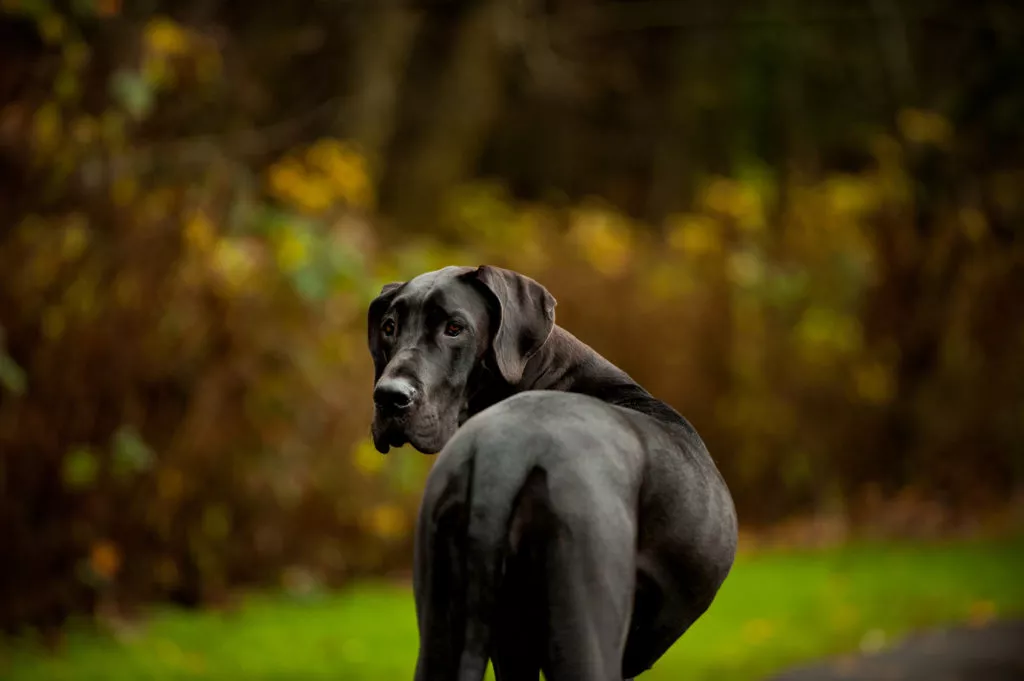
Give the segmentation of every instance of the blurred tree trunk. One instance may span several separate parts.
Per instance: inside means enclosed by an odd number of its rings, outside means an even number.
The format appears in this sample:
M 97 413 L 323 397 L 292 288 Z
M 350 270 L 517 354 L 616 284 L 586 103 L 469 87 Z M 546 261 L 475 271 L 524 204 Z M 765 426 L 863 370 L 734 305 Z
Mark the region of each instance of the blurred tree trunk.
M 501 33 L 508 18 L 504 0 L 483 0 L 460 8 L 455 21 L 421 35 L 419 47 L 429 50 L 433 41 L 449 42 L 446 59 L 441 60 L 441 66 L 419 79 L 407 78 L 407 97 L 413 100 L 402 102 L 406 119 L 403 131 L 408 137 L 389 158 L 389 170 L 382 185 L 382 199 L 387 211 L 397 222 L 411 225 L 429 224 L 437 209 L 437 201 L 444 191 L 470 174 L 500 105 L 503 89 Z
M 684 209 L 690 202 L 694 188 L 693 157 L 689 143 L 695 136 L 689 87 L 693 80 L 692 66 L 695 53 L 701 48 L 701 43 L 688 40 L 678 42 L 669 48 L 668 73 L 662 95 L 660 124 L 653 152 L 651 177 L 645 218 L 655 225 L 672 212 Z
M 358 31 L 355 36 L 356 43 L 350 71 L 352 93 L 339 120 L 342 136 L 355 142 L 373 164 L 375 173 L 379 173 L 396 126 L 404 72 L 423 16 L 400 1 L 385 0 L 374 6 L 365 22 L 365 30 Z

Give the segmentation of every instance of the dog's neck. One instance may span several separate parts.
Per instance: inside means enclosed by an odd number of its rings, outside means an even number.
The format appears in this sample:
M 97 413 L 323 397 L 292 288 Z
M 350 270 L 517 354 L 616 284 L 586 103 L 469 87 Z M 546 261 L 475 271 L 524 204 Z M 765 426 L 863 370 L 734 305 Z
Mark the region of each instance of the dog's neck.
M 470 412 L 475 413 L 513 394 L 533 390 L 548 390 L 578 393 L 592 396 L 605 402 L 643 413 L 666 423 L 683 426 L 688 430 L 693 430 L 689 422 L 670 406 L 654 397 L 627 374 L 563 328 L 555 325 L 547 340 L 527 363 L 521 380 L 515 387 L 498 378 L 481 391 L 470 406 Z

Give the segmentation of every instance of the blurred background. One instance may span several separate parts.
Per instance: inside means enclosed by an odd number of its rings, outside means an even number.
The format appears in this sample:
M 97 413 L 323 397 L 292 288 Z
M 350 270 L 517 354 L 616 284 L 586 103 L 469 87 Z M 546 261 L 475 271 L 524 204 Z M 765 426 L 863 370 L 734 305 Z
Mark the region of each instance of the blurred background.
M 259 0 L 1 0 L 0 30 L 0 629 L 16 638 L 0 647 L 0 676 L 40 678 L 188 678 L 247 670 L 247 678 L 410 678 L 417 644 L 407 581 L 413 521 L 430 459 L 406 448 L 382 458 L 369 441 L 372 371 L 365 340 L 365 310 L 382 284 L 450 264 L 494 264 L 519 270 L 543 282 L 558 299 L 557 321 L 687 416 L 701 432 L 733 491 L 743 525 L 743 555 L 720 600 L 673 659 L 690 678 L 749 678 L 825 652 L 880 646 L 894 633 L 933 623 L 985 619 L 1023 610 L 1021 533 L 1024 511 L 1024 6 L 1009 0 L 419 0 L 323 0 L 287 3 Z

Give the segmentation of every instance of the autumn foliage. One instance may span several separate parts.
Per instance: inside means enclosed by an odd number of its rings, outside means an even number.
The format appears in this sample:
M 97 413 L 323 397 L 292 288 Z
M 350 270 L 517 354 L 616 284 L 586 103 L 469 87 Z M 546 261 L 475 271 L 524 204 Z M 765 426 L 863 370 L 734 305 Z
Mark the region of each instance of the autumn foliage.
M 677 176 L 670 198 L 641 206 L 634 192 L 650 179 L 637 172 L 620 192 L 601 166 L 545 175 L 544 182 L 579 181 L 545 195 L 523 183 L 531 166 L 517 155 L 512 114 L 454 112 L 448 139 L 430 116 L 406 155 L 400 123 L 389 146 L 366 116 L 347 126 L 321 122 L 360 104 L 358 85 L 339 77 L 325 106 L 290 112 L 289 81 L 311 66 L 304 60 L 287 68 L 258 30 L 279 21 L 296 42 L 308 22 L 293 11 L 241 19 L 227 3 L 216 16 L 195 17 L 167 6 L 155 14 L 129 14 L 118 2 L 3 1 L 0 92 L 0 410 L 0 626 L 58 623 L 73 612 L 156 598 L 192 604 L 222 600 L 237 586 L 339 584 L 355 576 L 403 569 L 409 559 L 411 526 L 429 459 L 405 448 L 382 458 L 369 443 L 371 368 L 365 345 L 365 308 L 382 284 L 444 265 L 490 263 L 518 269 L 545 283 L 558 299 L 557 320 L 689 417 L 702 433 L 734 492 L 742 520 L 752 528 L 797 514 L 826 513 L 854 520 L 890 499 L 955 519 L 1008 502 L 1024 483 L 1024 251 L 1024 159 L 988 149 L 992 140 L 1021 149 L 999 111 L 1024 111 L 1020 95 L 980 113 L 937 103 L 898 102 L 880 122 L 857 126 L 857 163 L 843 163 L 844 154 L 750 154 L 724 166 L 710 150 Z M 451 22 L 463 34 L 464 61 L 438 59 L 447 93 L 474 82 L 475 53 L 489 24 L 468 5 Z M 1020 53 L 990 55 L 985 66 L 1021 71 Z M 404 36 L 403 19 L 380 12 L 365 20 Z M 367 49 L 352 32 L 349 60 L 366 70 Z

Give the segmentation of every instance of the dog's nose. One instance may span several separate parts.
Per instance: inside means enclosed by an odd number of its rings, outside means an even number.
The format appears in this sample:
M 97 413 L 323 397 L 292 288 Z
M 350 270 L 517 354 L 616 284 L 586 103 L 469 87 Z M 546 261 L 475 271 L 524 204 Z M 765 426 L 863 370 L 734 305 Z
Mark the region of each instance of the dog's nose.
M 402 412 L 408 410 L 414 402 L 417 392 L 415 388 L 408 382 L 400 379 L 385 379 L 378 384 L 374 391 L 373 396 L 374 403 L 383 410 L 393 412 Z

